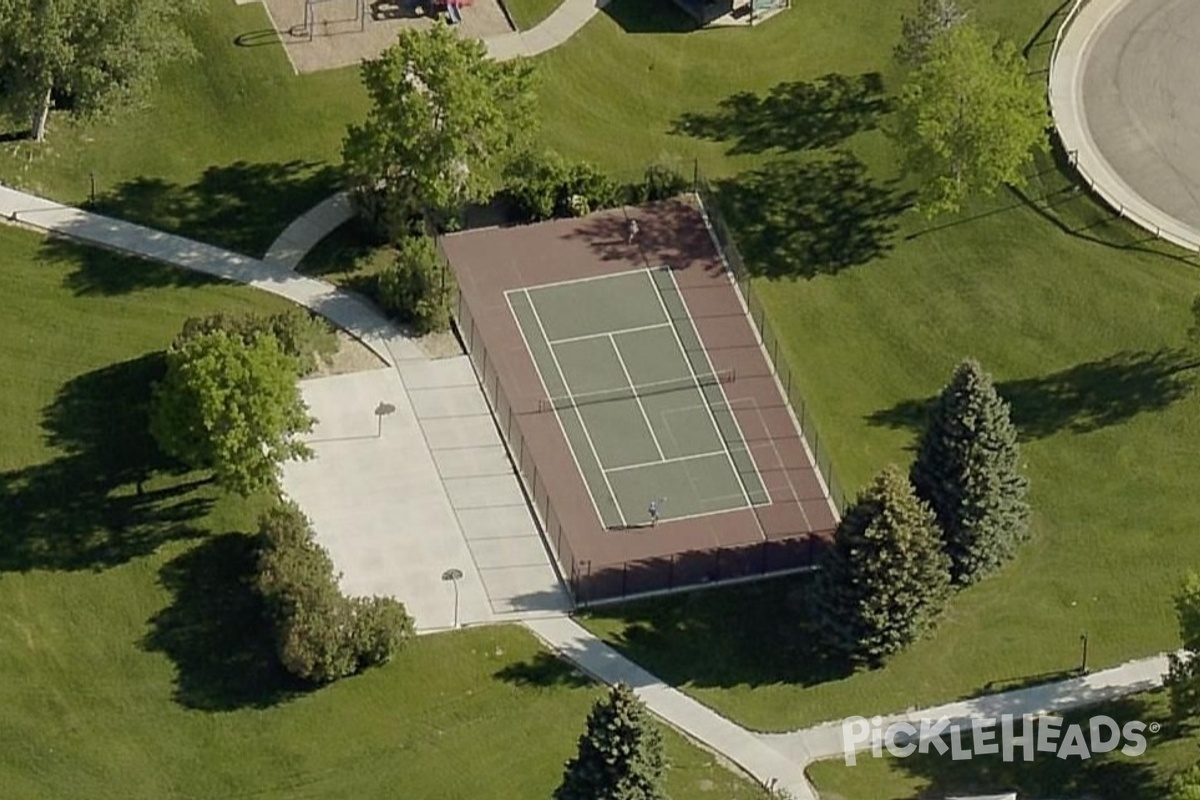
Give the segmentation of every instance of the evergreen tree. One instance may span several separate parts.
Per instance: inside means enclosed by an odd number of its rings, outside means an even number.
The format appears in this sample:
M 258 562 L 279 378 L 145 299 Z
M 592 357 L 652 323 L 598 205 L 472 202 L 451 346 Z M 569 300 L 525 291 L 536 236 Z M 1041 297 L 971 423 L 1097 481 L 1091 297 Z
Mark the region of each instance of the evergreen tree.
M 943 552 L 934 516 L 926 504 L 917 498 L 905 476 L 894 466 L 884 470 L 860 496 L 838 526 L 831 548 L 823 556 L 810 599 L 812 617 L 829 648 L 854 660 L 877 663 L 919 638 L 934 622 L 949 594 L 949 560 Z
M 563 780 L 553 796 L 554 800 L 667 800 L 662 784 L 667 765 L 660 734 L 654 725 L 644 705 L 629 687 L 619 684 L 611 689 L 607 697 L 597 702 L 588 718 L 586 730 L 579 740 L 578 755 L 567 763 Z
M 991 379 L 974 360 L 967 359 L 960 364 L 937 400 L 919 446 L 910 477 L 918 495 L 930 504 L 940 522 L 954 582 L 967 585 L 989 575 L 1014 556 L 1021 542 L 1028 537 L 1027 479 L 1020 473 L 1020 457 L 1017 430 L 1011 421 L 1009 405 L 998 394 Z

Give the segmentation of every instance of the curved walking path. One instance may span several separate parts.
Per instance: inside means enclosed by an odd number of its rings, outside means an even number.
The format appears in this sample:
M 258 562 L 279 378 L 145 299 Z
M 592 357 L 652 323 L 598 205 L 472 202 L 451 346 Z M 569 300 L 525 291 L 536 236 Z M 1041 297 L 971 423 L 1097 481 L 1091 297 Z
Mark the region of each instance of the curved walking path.
M 607 6 L 610 0 L 564 0 L 546 19 L 527 31 L 517 31 L 483 39 L 489 55 L 496 60 L 507 60 L 518 57 L 531 57 L 557 47 L 573 36 L 602 9 Z
M 1065 150 L 1087 183 L 1117 212 L 1145 229 L 1184 248 L 1200 252 L 1200 97 L 1194 88 L 1200 71 L 1200 4 L 1192 0 L 1077 0 L 1059 31 L 1051 61 L 1049 95 L 1054 120 Z
M 263 257 L 262 261 L 295 270 L 307 253 L 329 234 L 354 217 L 354 209 L 349 193 L 345 191 L 339 191 L 319 203 L 297 218 L 277 237 Z

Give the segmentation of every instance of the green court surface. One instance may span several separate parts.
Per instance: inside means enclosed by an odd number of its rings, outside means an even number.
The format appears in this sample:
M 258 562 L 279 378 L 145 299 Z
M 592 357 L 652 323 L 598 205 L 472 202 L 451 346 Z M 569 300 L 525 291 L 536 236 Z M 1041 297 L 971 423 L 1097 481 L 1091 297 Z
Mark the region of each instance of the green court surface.
M 611 529 L 649 524 L 651 503 L 660 500 L 659 519 L 678 519 L 768 503 L 769 498 L 723 390 L 736 376 L 731 372 L 714 372 L 670 269 L 659 268 L 508 291 L 507 298 L 540 377 L 545 396 L 538 410 L 556 414 L 602 524 Z

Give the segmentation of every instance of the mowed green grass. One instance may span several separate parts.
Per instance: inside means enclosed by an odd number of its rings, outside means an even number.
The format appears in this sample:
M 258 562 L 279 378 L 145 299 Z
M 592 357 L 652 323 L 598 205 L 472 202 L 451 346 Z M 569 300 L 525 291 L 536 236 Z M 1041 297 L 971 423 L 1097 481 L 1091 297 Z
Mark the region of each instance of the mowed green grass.
M 154 457 L 145 437 L 144 416 L 155 352 L 167 346 L 187 316 L 214 312 L 277 311 L 284 304 L 269 295 L 0 227 L 0 277 L 14 301 L 0 318 L 0 597 L 0 701 L 0 782 L 7 796 L 49 798 L 391 798 L 397 796 L 513 800 L 550 795 L 600 690 L 544 651 L 523 628 L 497 627 L 419 639 L 388 666 L 313 693 L 299 692 L 272 661 L 256 598 L 246 584 L 254 555 L 249 533 L 266 498 L 231 499 L 194 474 L 178 474 Z M 670 793 L 680 800 L 716 796 L 750 800 L 762 792 L 669 731 Z M 143 495 L 133 485 L 138 474 L 146 477 Z
M 70 204 L 88 201 L 94 174 L 99 210 L 260 256 L 289 221 L 336 189 L 341 142 L 347 124 L 365 118 L 367 101 L 354 67 L 298 77 L 294 75 L 262 5 L 209 0 L 203 14 L 188 18 L 186 27 L 200 54 L 196 60 L 167 68 L 147 108 L 123 110 L 111 120 L 77 124 L 58 114 L 52 116 L 48 140 L 40 146 L 23 140 L 0 145 L 0 175 L 8 184 Z
M 621 170 L 672 153 L 698 157 L 727 200 L 725 210 L 748 262 L 763 274 L 755 283 L 846 490 L 852 491 L 889 463 L 908 464 L 923 409 L 962 357 L 975 356 L 994 374 L 1021 428 L 1035 514 L 1033 539 L 1002 575 L 957 596 L 934 634 L 877 671 L 853 674 L 815 662 L 793 586 L 728 590 L 595 611 L 587 623 L 663 677 L 681 685 L 704 702 L 756 729 L 786 729 L 852 714 L 868 714 L 926 705 L 1059 673 L 1078 664 L 1080 633 L 1089 633 L 1093 668 L 1176 646 L 1171 596 L 1187 568 L 1200 566 L 1194 521 L 1200 513 L 1191 454 L 1200 446 L 1200 350 L 1187 338 L 1192 300 L 1200 291 L 1197 262 L 1157 245 L 1077 192 L 1048 155 L 1039 159 L 1024 190 L 977 202 L 957 216 L 930 221 L 898 208 L 912 183 L 896 181 L 897 152 L 879 130 L 887 116 L 845 107 L 822 94 L 820 76 L 879 74 L 885 94 L 897 85 L 890 53 L 903 3 L 797 3 L 793 10 L 752 31 L 633 33 L 631 5 L 618 2 L 615 17 L 601 16 L 574 41 L 547 56 L 546 130 L 558 148 Z M 1048 2 L 978 3 L 978 17 L 1025 43 L 1036 66 L 1044 59 L 1056 4 Z M 763 100 L 776 84 L 799 81 L 813 101 L 773 107 Z M 670 131 L 689 111 L 707 116 L 715 141 Z M 747 119 L 717 113 L 721 99 L 741 90 L 752 93 Z M 617 74 L 616 65 L 639 78 L 583 84 L 584 73 Z
M 545 19 L 561 4 L 563 0 L 504 0 L 504 5 L 516 26 L 520 30 L 529 30 Z
M 1019 797 L 1093 797 L 1102 800 L 1155 800 L 1167 796 L 1171 776 L 1195 763 L 1195 738 L 1186 728 L 1171 724 L 1167 699 L 1163 691 L 1137 695 L 1064 715 L 1063 732 L 1070 724 L 1079 725 L 1086 742 L 1092 715 L 1106 715 L 1122 726 L 1133 720 L 1162 726 L 1153 733 L 1145 731 L 1146 751 L 1140 756 L 1127 756 L 1119 752 L 1095 753 L 1087 761 L 1074 756 L 1060 760 L 1054 752 L 1036 752 L 1032 763 L 1024 761 L 1021 750 L 1014 750 L 1015 760 L 1006 763 L 1001 755 L 973 756 L 969 759 L 954 761 L 950 753 L 940 756 L 933 752 L 901 758 L 872 758 L 869 751 L 859 754 L 852 766 L 838 758 L 813 764 L 807 772 L 824 800 L 909 800 L 914 797 L 943 797 L 965 795 L 991 795 L 1014 790 Z M 962 738 L 963 747 L 972 748 L 970 730 Z

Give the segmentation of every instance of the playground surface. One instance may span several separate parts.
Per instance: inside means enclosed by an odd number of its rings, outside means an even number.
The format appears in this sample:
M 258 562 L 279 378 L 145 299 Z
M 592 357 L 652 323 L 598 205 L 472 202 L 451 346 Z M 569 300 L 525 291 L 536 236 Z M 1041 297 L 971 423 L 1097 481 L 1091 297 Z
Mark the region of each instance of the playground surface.
M 405 28 L 426 29 L 443 22 L 429 16 L 429 3 L 413 3 L 406 0 L 262 0 L 275 29 L 261 34 L 279 39 L 295 72 L 302 74 L 354 65 L 365 59 L 375 58 L 394 42 L 399 32 Z M 461 22 L 452 26 L 461 36 L 481 39 L 513 32 L 512 28 L 498 0 L 476 0 L 460 10 Z M 238 41 L 247 45 L 257 44 L 255 33 L 246 33 Z
M 826 490 L 739 295 L 710 236 L 703 214 L 690 198 L 513 228 L 487 228 L 449 235 L 441 243 L 460 285 L 458 328 L 549 542 L 579 602 L 761 574 L 810 565 L 821 539 L 831 534 L 837 521 Z M 628 241 L 628 219 L 640 222 L 634 243 Z

